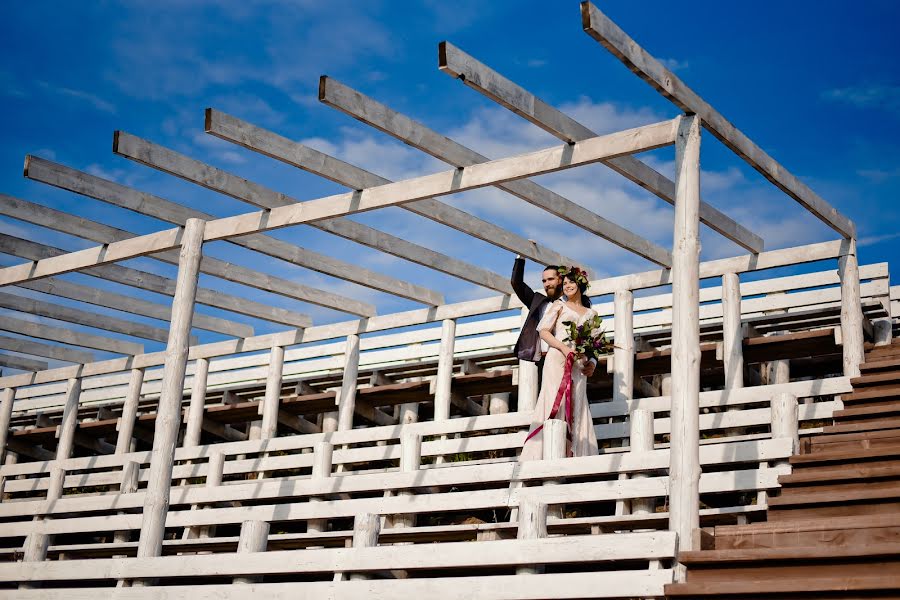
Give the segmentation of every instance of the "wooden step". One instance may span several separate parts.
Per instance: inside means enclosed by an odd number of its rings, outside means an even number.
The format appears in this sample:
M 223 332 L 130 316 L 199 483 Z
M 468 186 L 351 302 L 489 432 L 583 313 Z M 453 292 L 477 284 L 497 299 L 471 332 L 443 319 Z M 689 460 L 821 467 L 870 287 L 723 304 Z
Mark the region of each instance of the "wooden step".
M 900 417 L 900 402 L 894 401 L 877 404 L 870 406 L 855 406 L 851 408 L 845 408 L 834 412 L 833 417 L 836 423 L 843 423 L 856 422 L 883 418 Z
M 866 544 L 879 543 L 900 543 L 900 513 L 895 514 L 855 516 L 821 519 L 760 522 L 748 525 L 725 525 L 714 527 L 714 540 L 716 549 L 751 548 L 776 548 L 804 546 Z
M 886 418 L 876 422 L 841 423 L 829 426 L 825 426 L 822 431 L 826 434 L 832 434 L 862 432 L 893 430 L 900 430 L 900 418 Z
M 801 592 L 805 594 L 812 592 L 824 593 L 851 590 L 885 590 L 900 589 L 900 544 L 890 543 L 838 546 L 826 546 L 716 550 L 679 553 L 679 561 L 688 567 L 687 583 L 667 586 L 665 591 L 668 596 L 703 595 L 725 595 L 729 597 L 759 593 L 771 594 Z M 797 581 L 808 581 L 810 586 L 797 587 Z
M 847 401 L 851 402 L 861 400 L 865 400 L 896 397 L 900 396 L 900 385 L 887 385 L 885 386 L 880 386 L 867 388 L 847 394 L 841 396 L 842 401 Z
M 831 484 L 881 480 L 895 478 L 900 478 L 900 460 L 896 461 L 887 461 L 861 465 L 852 464 L 814 468 L 800 469 L 793 473 L 780 476 L 778 480 L 783 487 L 794 486 L 827 485 Z
M 859 576 L 852 573 L 841 574 L 817 575 L 805 577 L 773 577 L 762 571 L 757 577 L 745 577 L 739 583 L 726 581 L 672 584 L 667 584 L 664 589 L 665 597 L 690 597 L 694 598 L 711 597 L 722 597 L 734 600 L 750 600 L 794 598 L 817 599 L 831 598 L 845 600 L 869 600 L 873 598 L 898 598 L 896 576 L 885 574 L 873 576 Z
M 900 363 L 896 369 L 888 371 L 862 375 L 859 377 L 851 378 L 850 383 L 856 389 L 877 385 L 885 385 L 891 383 L 900 383 Z
M 856 450 L 862 450 L 889 445 L 900 444 L 900 430 L 889 429 L 880 431 L 870 431 L 851 433 L 821 434 L 808 437 L 803 442 L 804 453 L 839 452 L 846 452 Z
M 894 369 L 900 369 L 900 358 L 883 359 L 879 359 L 876 357 L 866 357 L 866 361 L 859 366 L 862 373 L 871 373 Z
M 831 452 L 820 452 L 809 454 L 792 455 L 789 460 L 790 464 L 798 468 L 806 466 L 813 466 L 831 464 L 841 464 L 894 459 L 900 458 L 900 445 L 888 445 L 880 447 L 849 451 Z

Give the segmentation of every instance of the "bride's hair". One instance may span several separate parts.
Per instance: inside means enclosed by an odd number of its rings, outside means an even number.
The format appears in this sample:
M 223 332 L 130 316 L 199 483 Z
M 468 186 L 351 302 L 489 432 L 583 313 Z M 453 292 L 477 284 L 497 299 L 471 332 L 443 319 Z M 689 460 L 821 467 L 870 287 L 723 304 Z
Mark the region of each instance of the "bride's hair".
M 577 285 L 581 293 L 581 305 L 589 309 L 592 305 L 591 299 L 586 294 L 589 285 L 585 278 L 585 281 L 580 281 L 573 275 L 567 274 L 563 276 L 563 281 L 567 280 L 571 281 Z

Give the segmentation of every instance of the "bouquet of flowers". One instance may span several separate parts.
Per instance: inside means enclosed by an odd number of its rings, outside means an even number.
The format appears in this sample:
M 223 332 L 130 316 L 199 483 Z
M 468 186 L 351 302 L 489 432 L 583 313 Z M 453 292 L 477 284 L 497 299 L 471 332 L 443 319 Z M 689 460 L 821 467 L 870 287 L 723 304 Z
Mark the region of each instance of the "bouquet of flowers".
M 567 328 L 568 337 L 562 341 L 567 342 L 573 342 L 575 353 L 588 359 L 593 358 L 599 359 L 602 355 L 609 353 L 613 349 L 613 344 L 607 340 L 605 333 L 601 328 L 602 320 L 601 316 L 595 316 L 578 326 L 574 321 L 564 321 L 563 325 Z

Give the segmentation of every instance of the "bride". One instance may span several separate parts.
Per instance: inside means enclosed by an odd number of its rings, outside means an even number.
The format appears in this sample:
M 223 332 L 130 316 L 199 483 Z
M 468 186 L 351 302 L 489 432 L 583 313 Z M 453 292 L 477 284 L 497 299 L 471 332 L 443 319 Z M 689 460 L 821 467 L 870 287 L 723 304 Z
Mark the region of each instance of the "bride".
M 542 373 L 542 384 L 534 413 L 534 420 L 518 461 L 543 459 L 543 422 L 551 416 L 564 375 L 568 355 L 574 353 L 573 343 L 563 341 L 568 335 L 564 322 L 574 321 L 578 326 L 595 316 L 590 300 L 585 294 L 588 287 L 587 273 L 576 267 L 560 268 L 560 273 L 563 277 L 563 298 L 554 301 L 547 310 L 537 327 L 540 336 L 549 346 Z M 571 371 L 572 385 L 572 421 L 569 428 L 567 446 L 567 456 L 594 455 L 598 453 L 598 445 L 593 426 L 586 393 L 587 378 L 593 373 L 596 362 L 577 355 Z M 565 403 L 563 399 L 554 418 L 566 419 Z

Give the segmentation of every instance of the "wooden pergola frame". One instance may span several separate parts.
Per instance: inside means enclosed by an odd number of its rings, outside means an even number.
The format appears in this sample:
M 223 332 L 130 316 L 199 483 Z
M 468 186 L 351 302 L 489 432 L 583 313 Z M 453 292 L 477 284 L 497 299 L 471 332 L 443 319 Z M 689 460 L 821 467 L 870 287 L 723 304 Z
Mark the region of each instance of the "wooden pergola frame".
M 855 225 L 787 171 L 587 1 L 581 5 L 584 30 L 685 113 L 675 119 L 600 136 L 448 43 L 440 44 L 440 69 L 564 141 L 562 145 L 520 155 L 490 160 L 330 78 L 320 79 L 319 100 L 452 165 L 448 171 L 394 182 L 213 109 L 206 110 L 206 132 L 349 187 L 352 191 L 303 202 L 127 133 L 116 131 L 113 152 L 262 209 L 220 219 L 161 198 L 33 156 L 26 157 L 26 177 L 175 224 L 172 228 L 143 236 L 6 196 L 0 196 L 0 214 L 79 236 L 100 245 L 73 253 L 5 235 L 0 238 L 0 249 L 28 260 L 0 270 L 0 282 L 171 322 L 165 354 L 144 355 L 141 345 L 2 317 L 0 330 L 118 353 L 132 358 L 89 365 L 85 353 L 7 337 L 0 347 L 83 364 L 70 369 L 66 405 L 77 404 L 83 375 L 130 368 L 139 395 L 142 364 L 165 364 L 138 557 L 160 555 L 188 356 L 209 362 L 190 336 L 192 326 L 236 337 L 213 346 L 271 348 L 273 371 L 283 360 L 285 344 L 347 335 L 348 356 L 359 353 L 360 333 L 422 320 L 442 319 L 443 332 L 452 368 L 455 305 L 446 306 L 440 293 L 267 237 L 266 232 L 303 223 L 506 295 L 474 303 L 499 309 L 515 307 L 505 277 L 345 218 L 358 213 L 398 206 L 497 246 L 545 263 L 569 263 L 569 258 L 439 201 L 440 197 L 492 185 L 661 266 L 660 270 L 607 279 L 595 285 L 594 294 L 615 294 L 616 313 L 631 314 L 632 290 L 643 285 L 673 285 L 670 529 L 677 532 L 680 550 L 689 550 L 699 518 L 699 279 L 714 272 L 723 276 L 723 294 L 733 299 L 740 271 L 785 252 L 796 262 L 816 259 L 814 250 L 763 252 L 763 239 L 701 200 L 699 154 L 703 127 L 782 190 L 841 235 L 840 262 L 844 374 L 858 376 L 863 351 Z M 675 206 L 675 228 L 671 252 L 535 183 L 527 178 L 600 162 Z M 202 255 L 202 244 L 220 240 L 423 304 L 423 310 L 378 317 L 371 305 Z M 362 318 L 358 321 L 314 327 L 307 316 L 197 287 L 200 272 L 301 301 L 324 305 Z M 4 293 L 0 306 L 156 341 L 162 330 Z M 55 279 L 74 271 L 173 296 L 171 307 L 110 294 Z M 240 324 L 193 314 L 196 302 L 294 327 L 282 334 L 252 338 L 253 331 Z M 698 256 L 700 222 L 750 251 L 749 255 L 701 264 Z M 675 145 L 676 177 L 671 181 L 631 155 Z M 179 267 L 176 281 L 114 264 L 146 255 Z M 42 380 L 38 374 L 6 377 L 0 423 L 6 435 L 16 387 Z M 342 386 L 338 404 L 338 429 L 352 427 L 354 386 Z M 43 371 L 47 364 L 4 355 L 5 365 Z M 726 357 L 735 351 L 733 314 L 726 316 Z M 449 390 L 437 393 L 435 415 L 449 415 Z M 278 410 L 265 410 L 262 428 L 272 434 Z M 60 438 L 57 460 L 68 458 L 72 440 Z M 629 321 L 616 319 L 616 338 L 629 336 Z M 356 379 L 356 364 L 348 359 L 344 377 Z M 613 388 L 631 389 L 625 371 Z M 277 406 L 278 396 L 267 389 L 265 404 Z

